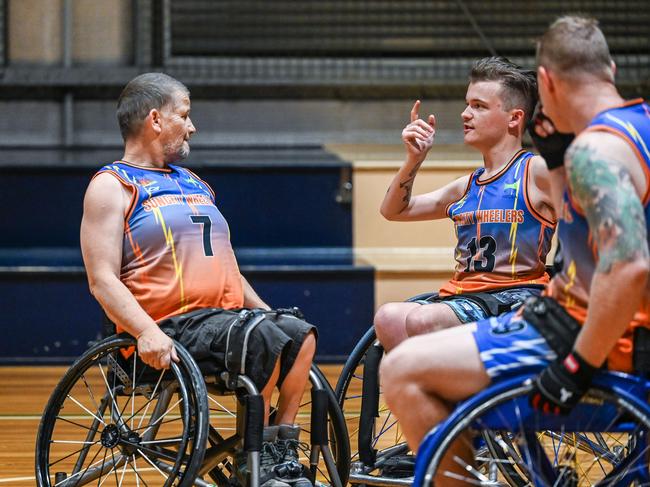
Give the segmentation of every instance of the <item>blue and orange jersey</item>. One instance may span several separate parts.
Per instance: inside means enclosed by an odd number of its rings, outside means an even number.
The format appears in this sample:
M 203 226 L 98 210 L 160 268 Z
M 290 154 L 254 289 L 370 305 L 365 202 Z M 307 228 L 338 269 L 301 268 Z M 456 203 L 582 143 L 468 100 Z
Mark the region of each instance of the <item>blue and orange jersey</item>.
M 453 278 L 440 289 L 441 296 L 471 292 L 483 292 L 492 290 L 533 284 L 544 285 L 550 280 L 545 268 L 546 255 L 550 249 L 555 223 L 546 219 L 530 204 L 528 194 L 528 183 L 532 153 L 520 150 L 499 173 L 487 179 L 480 179 L 486 169 L 480 168 L 470 175 L 468 185 L 462 198 L 447 207 L 447 214 L 453 221 L 457 239 L 457 245 L 455 250 L 456 270 Z
M 108 173 L 117 178 L 133 195 L 125 217 L 121 271 L 120 278 L 146 312 L 156 321 L 182 313 L 205 307 L 238 308 L 243 306 L 243 294 L 241 277 L 230 241 L 229 226 L 215 204 L 215 196 L 210 186 L 187 169 L 173 165 L 163 169 L 143 168 L 118 161 L 101 168 L 97 174 Z
M 584 213 L 577 202 L 571 198 L 570 191 L 565 191 L 561 220 L 558 230 L 564 267 L 552 280 L 548 292 L 562 304 L 572 316 L 582 323 L 586 318 L 591 282 L 598 264 L 598 249 L 593 239 Z M 640 99 L 627 102 L 622 106 L 609 109 L 597 115 L 589 124 L 585 131 L 602 131 L 614 134 L 625 140 L 634 151 L 646 175 L 647 185 L 641 202 L 644 206 L 646 222 L 649 226 L 648 241 L 650 245 L 650 107 Z M 633 321 L 608 358 L 608 367 L 617 370 L 632 371 L 631 353 L 633 328 L 637 326 L 650 327 L 650 299 L 646 294 L 639 310 L 636 314 Z

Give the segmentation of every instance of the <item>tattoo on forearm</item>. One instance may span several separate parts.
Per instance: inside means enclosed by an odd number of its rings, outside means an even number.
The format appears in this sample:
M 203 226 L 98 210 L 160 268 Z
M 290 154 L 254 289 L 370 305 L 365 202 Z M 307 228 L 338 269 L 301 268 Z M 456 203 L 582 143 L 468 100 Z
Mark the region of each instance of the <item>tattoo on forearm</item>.
M 399 183 L 399 188 L 404 189 L 405 193 L 402 199 L 404 206 L 400 210 L 400 212 L 404 211 L 408 207 L 411 197 L 413 184 L 415 179 L 416 174 L 423 162 L 423 161 L 415 165 L 409 173 L 407 179 Z
M 646 224 L 643 206 L 636 192 L 629 173 L 625 166 L 614 160 L 608 159 L 599 154 L 597 149 L 587 143 L 574 145 L 567 154 L 571 162 L 568 168 L 569 180 L 573 196 L 585 212 L 599 254 L 598 272 L 608 273 L 614 264 L 635 259 L 640 257 L 647 258 L 648 252 Z

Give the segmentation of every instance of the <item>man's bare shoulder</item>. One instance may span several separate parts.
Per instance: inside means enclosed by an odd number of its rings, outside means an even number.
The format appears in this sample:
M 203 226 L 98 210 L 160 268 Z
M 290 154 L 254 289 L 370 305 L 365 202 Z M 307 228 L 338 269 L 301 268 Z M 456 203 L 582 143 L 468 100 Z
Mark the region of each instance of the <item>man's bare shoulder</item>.
M 534 178 L 548 178 L 549 174 L 549 170 L 545 161 L 544 158 L 538 155 L 535 155 L 531 157 L 529 164 L 530 164 L 531 174 Z
M 586 160 L 599 161 L 607 165 L 613 170 L 619 170 L 616 168 L 623 168 L 629 172 L 638 189 L 646 185 L 638 183 L 647 178 L 636 153 L 624 138 L 613 133 L 602 131 L 586 131 L 579 134 L 568 149 L 565 158 L 565 164 L 569 170 L 576 170 L 576 162 Z M 593 170 L 593 165 L 579 167 Z
M 97 206 L 107 209 L 111 209 L 120 208 L 125 210 L 131 198 L 131 191 L 124 186 L 116 177 L 107 172 L 103 172 L 96 175 L 90 182 L 86 191 L 84 201 L 84 205 L 87 210 L 88 205 Z
M 620 162 L 634 162 L 638 160 L 635 153 L 628 143 L 622 137 L 610 132 L 596 130 L 592 131 L 584 131 L 577 136 L 567 151 L 567 154 L 575 154 L 575 150 L 580 147 L 589 149 L 595 153 L 605 156 L 610 156 L 614 160 Z

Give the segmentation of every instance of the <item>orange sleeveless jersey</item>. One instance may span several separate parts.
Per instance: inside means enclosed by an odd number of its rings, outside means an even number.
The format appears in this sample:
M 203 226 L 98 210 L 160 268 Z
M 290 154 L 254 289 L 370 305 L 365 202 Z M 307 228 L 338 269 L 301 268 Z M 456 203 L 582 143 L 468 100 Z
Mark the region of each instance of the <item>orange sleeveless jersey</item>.
M 120 278 L 146 312 L 156 321 L 200 308 L 217 307 L 227 309 L 243 307 L 243 294 L 241 277 L 231 244 L 227 222 L 216 207 L 214 194 L 208 185 L 187 169 L 172 165 L 165 169 L 156 169 L 136 167 L 122 162 L 116 162 L 102 168 L 98 173 L 110 173 L 133 193 L 132 199 L 125 220 L 121 273 Z

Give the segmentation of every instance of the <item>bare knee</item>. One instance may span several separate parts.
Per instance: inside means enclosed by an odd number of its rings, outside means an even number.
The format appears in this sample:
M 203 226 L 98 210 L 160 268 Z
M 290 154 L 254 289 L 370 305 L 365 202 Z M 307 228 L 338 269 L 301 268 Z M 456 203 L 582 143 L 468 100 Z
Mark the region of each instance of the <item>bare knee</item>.
M 407 316 L 405 322 L 405 329 L 408 337 L 420 335 L 452 327 L 461 324 L 452 309 L 443 304 L 435 303 L 437 304 L 426 305 L 412 310 Z
M 380 307 L 374 317 L 374 324 L 377 335 L 391 333 L 392 330 L 399 325 L 400 318 L 403 318 L 404 313 L 401 309 L 402 303 L 388 303 L 381 306 Z
M 387 351 L 390 350 L 407 338 L 405 326 L 405 320 L 413 305 L 412 303 L 388 303 L 381 306 L 375 315 L 374 320 L 374 325 L 376 334 L 379 340 Z
M 409 337 L 420 335 L 434 331 L 435 331 L 435 314 L 433 314 L 429 308 L 423 306 L 423 307 L 413 310 L 407 315 L 405 325 L 406 332 Z
M 386 401 L 390 404 L 394 403 L 393 397 L 399 397 L 400 393 L 399 391 L 405 381 L 403 375 L 405 371 L 403 367 L 400 366 L 399 354 L 392 353 L 384 356 L 380 363 L 380 379 L 382 388 Z

